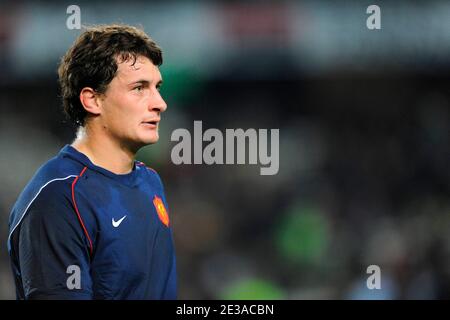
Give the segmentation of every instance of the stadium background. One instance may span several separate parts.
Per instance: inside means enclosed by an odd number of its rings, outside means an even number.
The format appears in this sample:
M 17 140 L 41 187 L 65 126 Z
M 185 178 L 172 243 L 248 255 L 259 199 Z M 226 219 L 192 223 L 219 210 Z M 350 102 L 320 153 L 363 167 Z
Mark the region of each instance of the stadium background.
M 81 31 L 66 28 L 67 7 L 74 3 L 80 7 L 82 25 L 119 22 L 142 26 L 163 48 L 165 61 L 161 69 L 165 82 L 162 92 L 170 108 L 163 116 L 160 143 L 142 150 L 138 157 L 159 172 L 165 184 L 178 257 L 179 297 L 183 299 L 249 298 L 286 299 L 418 299 L 450 298 L 450 172 L 449 167 L 450 73 L 450 3 L 446 1 L 364 1 L 145 1 L 107 2 L 95 1 L 57 2 L 1 1 L 0 6 L 0 259 L 0 299 L 14 299 L 14 289 L 6 247 L 9 211 L 19 193 L 39 166 L 74 138 L 74 128 L 69 125 L 60 112 L 56 71 L 59 58 Z M 193 120 L 203 120 L 203 128 L 280 128 L 280 170 L 276 176 L 260 176 L 257 165 L 172 165 L 170 158 L 170 133 L 178 127 L 193 131 Z M 381 6 L 381 30 L 368 30 L 366 9 L 371 3 Z M 381 268 L 381 290 L 368 290 L 366 268 L 373 263 Z

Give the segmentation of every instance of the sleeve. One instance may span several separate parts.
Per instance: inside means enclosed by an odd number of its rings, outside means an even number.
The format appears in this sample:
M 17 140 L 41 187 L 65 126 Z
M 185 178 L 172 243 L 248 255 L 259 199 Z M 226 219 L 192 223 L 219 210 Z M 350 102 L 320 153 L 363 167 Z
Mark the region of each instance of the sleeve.
M 166 285 L 162 299 L 165 300 L 177 300 L 177 276 L 176 259 L 176 255 L 174 246 L 173 235 L 173 229 L 171 228 L 170 232 L 170 236 L 171 240 L 173 253 L 172 254 L 172 258 L 171 269 L 167 280 Z M 170 216 L 170 213 L 168 203 L 166 199 L 164 187 L 162 180 L 159 175 L 155 172 L 156 176 L 159 181 L 159 183 L 164 204 Z
M 20 225 L 20 230 L 18 234 L 18 255 L 24 295 L 26 299 L 92 299 L 92 281 L 90 275 L 90 255 L 83 230 L 69 199 L 53 188 L 50 188 L 44 192 L 33 202 Z
M 170 271 L 168 275 L 162 297 L 163 300 L 177 300 L 177 273 L 176 258 L 176 254 L 174 246 L 173 234 L 173 230 L 170 226 L 170 237 L 172 256 L 171 266 Z M 157 183 L 163 202 L 170 220 L 170 213 L 168 203 L 166 199 L 164 185 L 161 178 L 157 172 L 151 168 L 147 167 L 154 177 L 156 177 Z
M 171 270 L 168 278 L 164 292 L 162 299 L 165 300 L 176 300 L 177 298 L 177 281 L 176 262 L 176 258 L 175 253 L 173 253 L 172 260 Z

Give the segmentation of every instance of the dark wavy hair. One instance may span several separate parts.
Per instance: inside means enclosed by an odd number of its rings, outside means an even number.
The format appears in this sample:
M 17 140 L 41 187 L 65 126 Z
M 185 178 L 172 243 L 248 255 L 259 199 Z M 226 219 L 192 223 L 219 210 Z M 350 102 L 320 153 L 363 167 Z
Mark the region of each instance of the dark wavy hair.
M 77 38 L 72 46 L 62 58 L 58 69 L 59 81 L 64 112 L 76 126 L 84 126 L 87 112 L 82 105 L 79 98 L 82 88 L 89 87 L 99 93 L 104 93 L 108 85 L 115 76 L 118 67 L 117 62 L 132 59 L 134 64 L 138 56 L 148 57 L 155 65 L 160 66 L 163 62 L 161 49 L 143 30 L 132 26 L 114 24 L 107 25 L 90 26 Z

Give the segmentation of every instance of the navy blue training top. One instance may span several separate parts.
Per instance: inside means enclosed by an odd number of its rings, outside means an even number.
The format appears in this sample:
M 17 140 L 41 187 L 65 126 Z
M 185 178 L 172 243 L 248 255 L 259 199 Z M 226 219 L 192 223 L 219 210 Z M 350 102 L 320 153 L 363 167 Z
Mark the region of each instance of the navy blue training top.
M 39 169 L 20 195 L 11 212 L 9 223 L 8 247 L 16 286 L 17 299 L 176 299 L 176 265 L 173 239 L 162 182 L 157 173 L 136 160 L 133 169 L 129 174 L 117 175 L 93 164 L 86 156 L 67 144 L 55 158 L 51 159 Z

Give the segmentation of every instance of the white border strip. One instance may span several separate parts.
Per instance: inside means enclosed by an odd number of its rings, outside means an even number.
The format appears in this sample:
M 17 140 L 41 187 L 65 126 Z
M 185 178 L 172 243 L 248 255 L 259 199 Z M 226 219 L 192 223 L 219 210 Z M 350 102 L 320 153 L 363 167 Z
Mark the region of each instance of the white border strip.
M 8 242 L 8 250 L 10 253 L 11 249 L 11 246 L 10 239 L 13 233 L 17 227 L 21 222 L 25 215 L 27 211 L 31 205 L 41 192 L 47 185 L 55 181 L 68 179 L 72 177 L 77 177 L 77 175 L 70 175 L 64 178 L 57 178 L 49 181 L 42 186 L 34 197 L 27 206 L 19 220 L 10 233 L 8 237 L 7 244 Z

